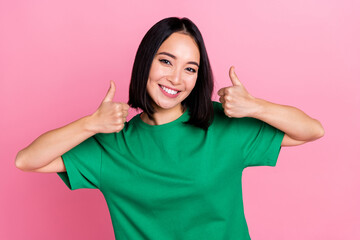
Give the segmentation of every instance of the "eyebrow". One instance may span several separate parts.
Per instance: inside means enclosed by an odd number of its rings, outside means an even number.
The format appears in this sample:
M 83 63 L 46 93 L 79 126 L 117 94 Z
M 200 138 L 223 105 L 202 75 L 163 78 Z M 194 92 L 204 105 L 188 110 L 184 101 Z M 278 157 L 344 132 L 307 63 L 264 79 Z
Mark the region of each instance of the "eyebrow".
M 173 55 L 167 52 L 161 52 L 156 55 L 159 55 L 161 54 L 166 55 L 176 60 L 177 59 L 176 56 Z M 198 66 L 196 67 L 199 67 L 199 64 L 198 63 L 193 61 L 190 61 L 186 63 L 191 64 Z

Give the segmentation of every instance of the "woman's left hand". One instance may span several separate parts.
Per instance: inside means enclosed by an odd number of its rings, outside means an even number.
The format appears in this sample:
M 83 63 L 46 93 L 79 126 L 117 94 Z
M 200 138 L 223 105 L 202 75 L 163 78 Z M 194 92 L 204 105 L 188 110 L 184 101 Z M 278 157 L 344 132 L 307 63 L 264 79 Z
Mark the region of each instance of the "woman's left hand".
M 224 113 L 229 117 L 241 118 L 242 117 L 251 117 L 257 112 L 259 107 L 255 100 L 257 99 L 251 95 L 245 88 L 238 78 L 234 70 L 234 66 L 232 66 L 229 71 L 229 75 L 232 82 L 232 86 L 221 88 L 218 92 L 219 97 L 220 95 L 219 101 L 221 102 L 224 109 Z
M 251 117 L 256 118 L 284 132 L 285 134 L 282 144 L 282 146 L 293 146 L 303 144 L 303 143 L 316 140 L 324 135 L 324 129 L 319 121 L 310 117 L 302 111 L 294 107 L 272 103 L 262 99 L 253 97 L 249 94 L 236 75 L 234 71 L 234 67 L 232 66 L 229 72 L 230 77 L 233 86 L 223 88 L 218 91 L 219 99 L 224 109 L 225 114 L 229 117 L 241 118 L 242 117 Z

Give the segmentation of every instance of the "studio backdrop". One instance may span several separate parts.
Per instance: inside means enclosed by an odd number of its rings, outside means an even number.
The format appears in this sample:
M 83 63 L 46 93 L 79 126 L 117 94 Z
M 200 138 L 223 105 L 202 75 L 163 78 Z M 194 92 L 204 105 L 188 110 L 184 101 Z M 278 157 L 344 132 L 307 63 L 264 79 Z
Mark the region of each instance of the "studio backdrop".
M 245 169 L 243 178 L 244 209 L 251 237 L 255 240 L 345 240 L 360 239 L 360 174 L 360 147 L 359 143 L 360 127 L 360 1 L 320 0 L 239 0 L 127 1 L 113 0 L 97 1 L 93 0 L 59 1 L 33 0 L 0 0 L 0 7 L 0 204 L 0 239 L 9 240 L 34 239 L 38 240 L 87 239 L 115 239 L 105 199 L 99 190 L 82 189 L 71 192 L 56 174 L 24 172 L 16 168 L 14 163 L 17 152 L 29 144 L 42 133 L 65 125 L 95 111 L 105 95 L 113 79 L 117 85 L 115 101 L 127 102 L 131 71 L 137 48 L 146 31 L 158 21 L 166 17 L 188 17 L 198 26 L 203 35 L 215 78 L 215 88 L 213 100 L 218 101 L 217 90 L 232 84 L 228 74 L 230 66 L 234 65 L 239 79 L 253 96 L 281 104 L 295 106 L 321 122 L 325 129 L 325 136 L 317 141 L 299 146 L 282 148 L 276 167 L 254 167 Z M 128 120 L 138 112 L 132 109 Z

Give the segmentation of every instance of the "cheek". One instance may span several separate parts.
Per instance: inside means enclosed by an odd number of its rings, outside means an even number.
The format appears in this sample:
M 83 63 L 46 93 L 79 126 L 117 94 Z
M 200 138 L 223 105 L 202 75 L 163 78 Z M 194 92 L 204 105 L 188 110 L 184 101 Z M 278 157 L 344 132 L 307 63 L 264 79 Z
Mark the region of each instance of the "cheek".
M 146 89 L 147 93 L 151 96 L 152 99 L 154 93 L 156 89 L 157 83 L 154 79 L 154 78 L 149 75 L 148 81 L 147 82 Z
M 191 90 L 195 87 L 197 79 L 197 76 L 189 76 L 188 80 L 187 78 L 186 80 L 188 89 L 190 90 L 191 88 Z
M 149 76 L 146 87 L 147 92 L 149 92 L 151 84 L 151 79 Z
M 168 74 L 164 68 L 162 67 L 157 63 L 153 63 L 153 64 L 150 70 L 149 74 L 149 78 L 153 84 L 157 82 L 162 78 Z

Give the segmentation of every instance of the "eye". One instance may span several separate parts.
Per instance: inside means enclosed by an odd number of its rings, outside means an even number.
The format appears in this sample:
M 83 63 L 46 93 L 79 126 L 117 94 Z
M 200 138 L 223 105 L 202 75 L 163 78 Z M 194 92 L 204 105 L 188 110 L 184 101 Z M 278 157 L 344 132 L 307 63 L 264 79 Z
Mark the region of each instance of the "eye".
M 170 61 L 169 61 L 165 59 L 159 59 L 159 61 L 164 63 L 168 65 L 170 64 L 171 65 Z
M 196 73 L 196 70 L 192 68 L 189 67 L 185 69 L 189 71 L 195 73 Z

